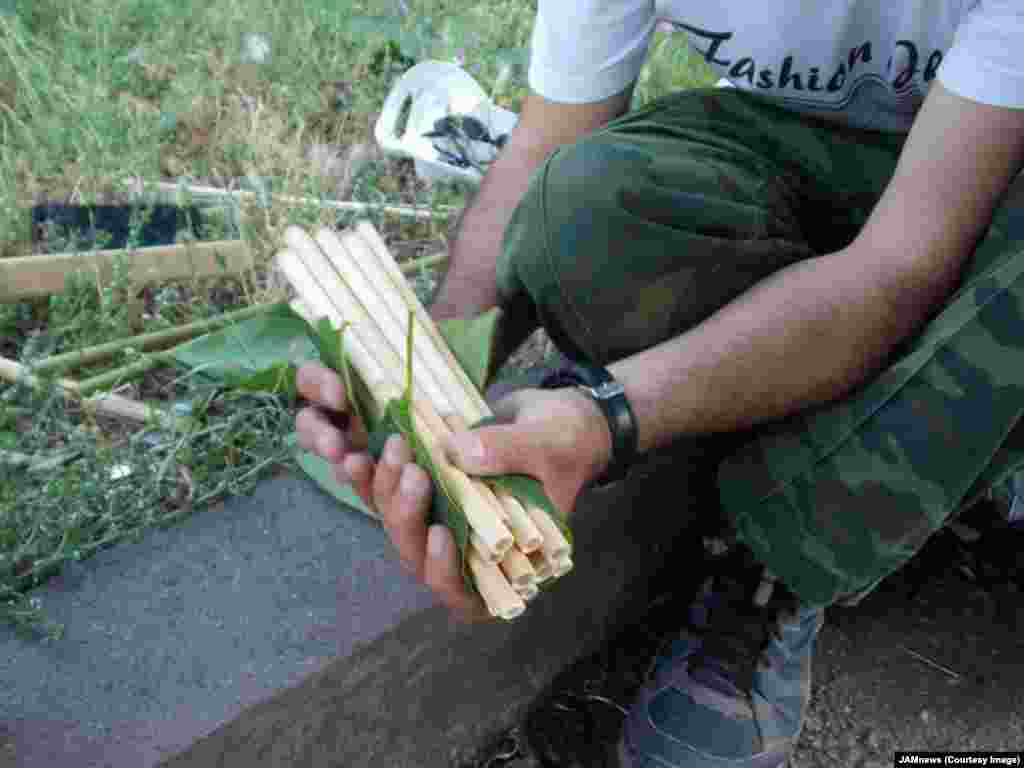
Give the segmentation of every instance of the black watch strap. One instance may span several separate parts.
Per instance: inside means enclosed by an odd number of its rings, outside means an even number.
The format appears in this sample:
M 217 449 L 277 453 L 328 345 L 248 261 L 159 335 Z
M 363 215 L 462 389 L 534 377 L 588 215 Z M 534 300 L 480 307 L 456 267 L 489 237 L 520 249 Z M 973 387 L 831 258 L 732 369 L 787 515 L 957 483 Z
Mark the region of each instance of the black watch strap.
M 585 391 L 599 406 L 607 419 L 612 439 L 612 454 L 610 463 L 603 475 L 592 483 L 592 487 L 598 487 L 623 479 L 637 457 L 638 433 L 634 415 L 620 383 L 616 381 L 605 367 L 572 364 L 555 371 L 544 379 L 539 386 L 547 389 L 576 386 Z

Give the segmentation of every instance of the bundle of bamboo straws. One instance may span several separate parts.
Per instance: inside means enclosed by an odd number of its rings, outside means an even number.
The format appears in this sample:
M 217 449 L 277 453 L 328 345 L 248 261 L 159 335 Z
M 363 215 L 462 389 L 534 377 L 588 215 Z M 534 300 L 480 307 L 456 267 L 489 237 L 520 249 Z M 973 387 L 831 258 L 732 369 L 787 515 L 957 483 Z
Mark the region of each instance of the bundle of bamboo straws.
M 477 588 L 492 615 L 509 621 L 525 612 L 526 602 L 537 596 L 539 584 L 566 574 L 572 568 L 571 547 L 556 522 L 543 510 L 478 477 L 469 477 L 448 460 L 440 445 L 447 435 L 493 415 L 488 405 L 455 358 L 372 224 L 363 222 L 340 234 L 323 227 L 313 239 L 297 226 L 285 230 L 286 249 L 276 254 L 276 266 L 299 295 L 294 305 L 307 319 L 326 317 L 337 330 L 345 329 L 341 339 L 345 353 L 372 398 L 372 417 L 379 420 L 389 401 L 403 397 L 401 381 L 406 367 L 408 331 L 412 331 L 413 428 L 438 471 L 443 486 L 464 512 L 471 534 L 464 554 Z

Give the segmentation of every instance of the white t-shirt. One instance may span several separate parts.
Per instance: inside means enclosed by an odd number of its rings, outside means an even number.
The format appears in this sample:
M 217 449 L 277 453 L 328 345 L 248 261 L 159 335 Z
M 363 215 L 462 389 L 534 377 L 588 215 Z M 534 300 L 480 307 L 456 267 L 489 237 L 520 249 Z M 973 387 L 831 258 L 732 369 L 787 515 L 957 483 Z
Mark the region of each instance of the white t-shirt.
M 681 31 L 709 65 L 735 85 L 777 99 L 784 107 L 867 128 L 889 131 L 907 131 L 933 79 L 965 98 L 996 106 L 1024 108 L 1024 0 L 727 0 L 719 3 L 693 0 L 539 0 L 533 36 L 529 81 L 532 89 L 551 101 L 577 103 L 599 101 L 623 90 L 638 77 L 658 20 L 668 22 Z

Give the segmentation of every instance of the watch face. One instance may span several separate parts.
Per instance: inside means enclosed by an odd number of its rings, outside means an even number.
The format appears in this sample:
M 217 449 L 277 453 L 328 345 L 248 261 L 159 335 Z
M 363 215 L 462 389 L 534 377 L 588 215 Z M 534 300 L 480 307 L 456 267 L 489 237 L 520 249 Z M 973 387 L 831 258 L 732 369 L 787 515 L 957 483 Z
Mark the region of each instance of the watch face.
M 624 394 L 624 388 L 618 381 L 610 381 L 591 388 L 594 396 L 599 399 L 606 400 Z

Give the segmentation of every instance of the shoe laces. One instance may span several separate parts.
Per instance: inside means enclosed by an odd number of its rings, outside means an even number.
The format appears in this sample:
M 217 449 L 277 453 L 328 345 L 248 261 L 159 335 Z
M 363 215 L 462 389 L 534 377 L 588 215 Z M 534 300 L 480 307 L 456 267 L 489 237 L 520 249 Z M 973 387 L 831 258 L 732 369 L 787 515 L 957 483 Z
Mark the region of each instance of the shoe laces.
M 795 601 L 785 588 L 776 584 L 774 574 L 755 561 L 747 548 L 737 543 L 730 544 L 719 538 L 705 539 L 705 548 L 708 552 L 711 575 L 702 588 L 713 593 L 705 603 L 706 614 L 695 623 L 691 619 L 689 630 L 701 639 L 700 647 L 689 660 L 689 669 L 691 674 L 703 669 L 716 672 L 750 700 L 758 666 L 772 638 L 780 636 L 779 614 L 784 610 L 792 610 Z

